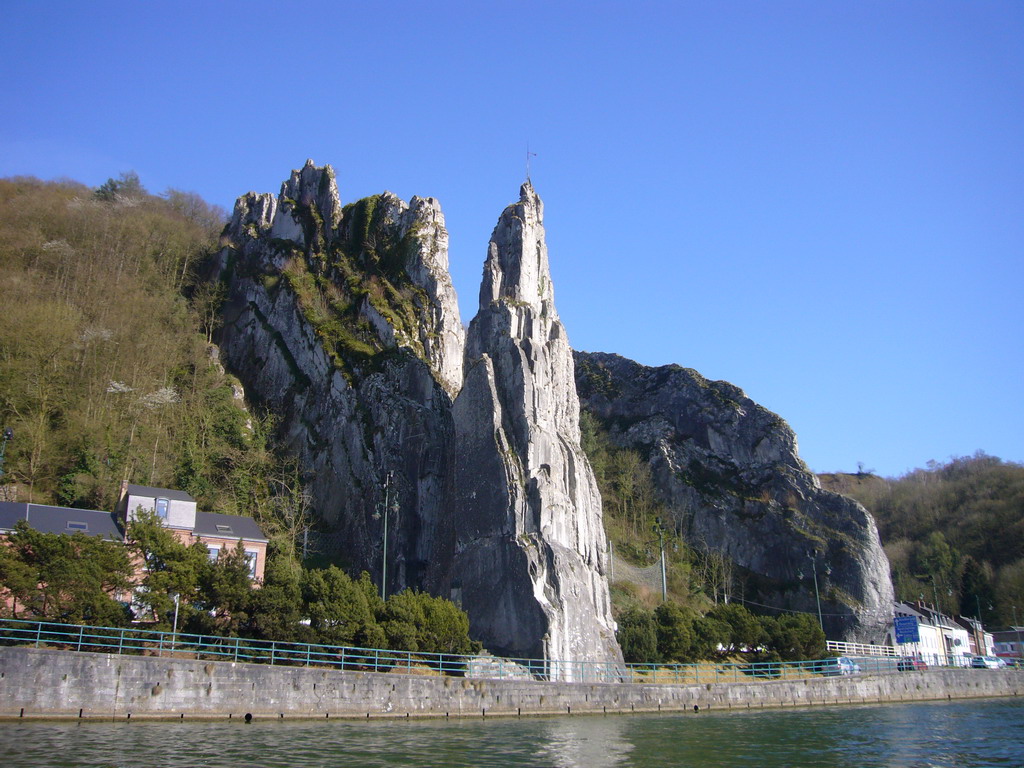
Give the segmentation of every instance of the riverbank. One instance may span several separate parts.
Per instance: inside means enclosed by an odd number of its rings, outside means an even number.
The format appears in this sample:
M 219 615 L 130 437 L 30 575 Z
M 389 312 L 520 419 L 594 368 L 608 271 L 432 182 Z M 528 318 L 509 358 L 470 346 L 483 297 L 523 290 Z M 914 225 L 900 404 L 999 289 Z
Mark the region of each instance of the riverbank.
M 1016 696 L 1024 694 L 1024 670 L 947 669 L 792 680 L 724 682 L 689 685 L 542 682 L 524 679 L 480 679 L 278 666 L 202 660 L 87 653 L 25 647 L 4 647 L 0 649 L 0 718 L 206 719 L 237 718 L 346 718 L 479 717 L 593 713 L 684 712 Z

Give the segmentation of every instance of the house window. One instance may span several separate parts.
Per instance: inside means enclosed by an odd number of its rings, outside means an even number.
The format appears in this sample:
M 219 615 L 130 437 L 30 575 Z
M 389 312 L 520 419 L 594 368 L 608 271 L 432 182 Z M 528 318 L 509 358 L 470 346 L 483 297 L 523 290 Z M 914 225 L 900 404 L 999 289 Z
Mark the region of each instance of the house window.
M 218 560 L 221 549 L 221 546 L 212 546 L 208 545 L 209 557 L 212 562 L 216 562 Z
M 84 522 L 68 521 L 66 526 L 68 530 L 79 531 L 88 532 L 88 524 Z
M 169 506 L 169 500 L 166 498 L 156 498 L 155 503 L 156 504 L 155 508 L 157 517 L 163 520 L 166 520 L 168 516 Z
M 249 566 L 249 572 L 250 578 L 255 578 L 257 571 L 258 552 L 254 550 L 245 550 L 246 561 Z

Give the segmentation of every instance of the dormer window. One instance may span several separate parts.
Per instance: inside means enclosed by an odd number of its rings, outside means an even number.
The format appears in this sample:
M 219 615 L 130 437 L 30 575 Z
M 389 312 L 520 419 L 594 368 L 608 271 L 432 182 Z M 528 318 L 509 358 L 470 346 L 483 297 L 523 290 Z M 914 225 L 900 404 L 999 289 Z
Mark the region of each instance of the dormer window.
M 155 509 L 157 517 L 162 520 L 167 520 L 169 509 L 169 499 L 165 498 L 156 498 L 155 503 Z

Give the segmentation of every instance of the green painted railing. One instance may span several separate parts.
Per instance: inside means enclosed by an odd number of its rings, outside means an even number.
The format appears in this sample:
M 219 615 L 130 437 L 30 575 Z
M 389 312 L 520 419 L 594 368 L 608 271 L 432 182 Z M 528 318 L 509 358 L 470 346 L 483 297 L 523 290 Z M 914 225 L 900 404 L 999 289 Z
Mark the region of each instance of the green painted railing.
M 529 659 L 513 659 L 488 656 L 414 652 L 166 632 L 135 627 L 121 628 L 74 625 L 17 619 L 0 619 L 0 645 L 29 645 L 75 651 L 190 658 L 266 664 L 416 674 L 433 674 L 464 677 L 589 682 L 689 685 L 717 682 L 763 681 L 860 674 L 884 674 L 918 670 L 908 659 L 859 657 L 848 662 L 832 659 L 797 662 L 725 663 L 652 665 Z M 951 659 L 950 666 L 966 664 Z

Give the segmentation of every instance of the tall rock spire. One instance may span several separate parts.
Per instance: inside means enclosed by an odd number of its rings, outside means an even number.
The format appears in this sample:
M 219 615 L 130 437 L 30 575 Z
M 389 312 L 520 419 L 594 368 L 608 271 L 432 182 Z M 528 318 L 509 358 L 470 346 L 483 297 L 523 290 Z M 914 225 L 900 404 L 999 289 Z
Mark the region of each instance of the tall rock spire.
M 606 555 L 600 497 L 592 470 L 580 446 L 579 411 L 572 353 L 555 308 L 543 227 L 543 204 L 528 180 L 521 188 L 519 202 L 505 208 L 490 239 L 480 295 L 480 308 L 470 327 L 466 349 L 466 378 L 454 406 L 456 445 L 454 514 L 457 539 L 453 575 L 461 584 L 463 605 L 470 615 L 473 633 L 493 651 L 515 656 L 576 661 L 621 662 L 621 653 L 616 645 L 605 567 Z M 580 677 L 580 668 L 550 670 L 561 679 Z

